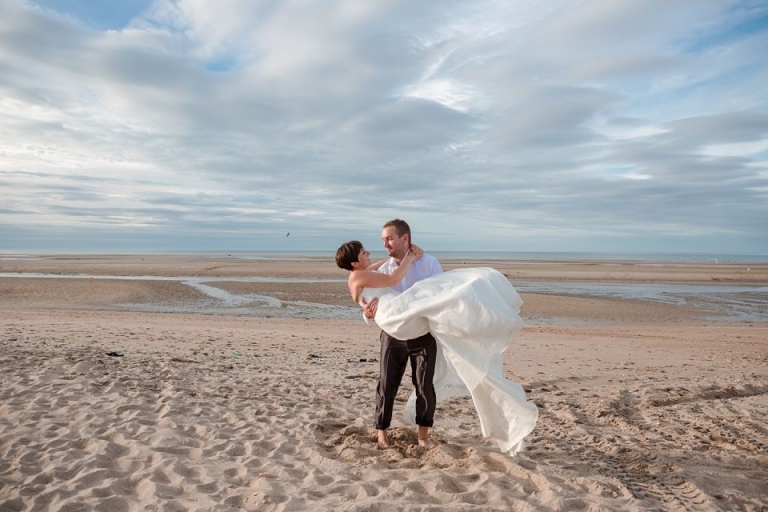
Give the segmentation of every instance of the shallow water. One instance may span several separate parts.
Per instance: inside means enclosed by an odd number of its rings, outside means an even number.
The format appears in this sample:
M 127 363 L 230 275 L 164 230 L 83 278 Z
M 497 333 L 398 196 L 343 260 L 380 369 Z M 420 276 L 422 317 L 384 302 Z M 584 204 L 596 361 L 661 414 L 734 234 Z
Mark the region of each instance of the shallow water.
M 713 313 L 710 319 L 726 321 L 768 321 L 768 285 L 749 285 L 689 283 L 619 283 L 556 281 L 513 281 L 515 288 L 520 292 L 577 296 L 586 296 L 646 300 L 682 306 L 689 306 Z
M 211 300 L 182 302 L 116 304 L 122 308 L 135 311 L 158 312 L 195 313 L 218 315 L 253 316 L 267 318 L 273 317 L 323 319 L 348 319 L 361 318 L 360 308 L 354 306 L 340 306 L 302 301 L 284 301 L 270 296 L 254 294 L 235 294 L 208 284 L 213 282 L 296 283 L 326 283 L 333 282 L 344 283 L 346 279 L 322 279 L 263 277 L 200 277 L 168 276 L 109 276 L 80 274 L 66 275 L 39 273 L 0 273 L 1 278 L 91 279 L 132 281 L 168 281 L 177 282 L 191 287 L 208 296 Z
M 690 306 L 702 310 L 702 317 L 714 320 L 768 322 L 768 285 L 728 284 L 668 283 L 616 283 L 560 281 L 524 281 L 512 280 L 518 292 L 576 296 L 587 296 L 623 299 L 646 300 L 681 306 Z M 177 312 L 301 318 L 351 319 L 360 317 L 360 310 L 355 306 L 339 306 L 301 301 L 283 301 L 271 296 L 252 294 L 235 294 L 205 283 L 212 282 L 309 283 L 345 282 L 345 279 L 319 279 L 264 277 L 189 277 L 167 276 L 112 276 L 66 275 L 35 273 L 0 273 L 0 277 L 35 278 L 175 281 L 192 287 L 208 296 L 211 300 L 186 303 L 144 304 L 122 304 L 126 309 L 159 312 Z

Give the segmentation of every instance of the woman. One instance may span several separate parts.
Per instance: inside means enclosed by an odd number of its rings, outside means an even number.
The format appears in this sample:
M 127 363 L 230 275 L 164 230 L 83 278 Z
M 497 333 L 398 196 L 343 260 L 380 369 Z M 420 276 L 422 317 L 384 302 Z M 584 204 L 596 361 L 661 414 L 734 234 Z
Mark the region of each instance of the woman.
M 387 260 L 382 260 L 371 264 L 370 254 L 359 241 L 351 241 L 344 244 L 337 250 L 336 259 L 337 265 L 341 268 L 351 271 L 348 281 L 349 290 L 355 303 L 360 303 L 361 295 L 365 287 L 381 289 L 397 285 L 406 275 L 412 263 L 424 253 L 417 245 L 411 245 L 410 250 L 401 263 L 397 270 L 391 274 L 379 273 L 375 271 Z
M 348 283 L 353 300 L 358 303 L 380 297 L 375 320 L 382 330 L 398 339 L 412 339 L 430 332 L 438 340 L 438 353 L 434 384 L 438 400 L 455 396 L 471 396 L 479 416 L 483 435 L 495 440 L 503 452 L 515 453 L 523 449 L 523 440 L 533 429 L 537 420 L 537 407 L 527 400 L 522 386 L 503 377 L 503 354 L 523 325 L 518 313 L 522 300 L 504 275 L 490 268 L 475 268 L 452 270 L 420 281 L 404 292 L 398 293 L 388 288 L 403 279 L 413 261 L 422 253 L 415 245 L 392 276 L 380 274 L 374 271 L 382 262 L 371 264 L 369 254 L 359 242 L 349 242 L 340 247 L 336 257 L 337 265 L 351 271 Z M 415 398 L 412 394 L 405 408 L 414 419 Z

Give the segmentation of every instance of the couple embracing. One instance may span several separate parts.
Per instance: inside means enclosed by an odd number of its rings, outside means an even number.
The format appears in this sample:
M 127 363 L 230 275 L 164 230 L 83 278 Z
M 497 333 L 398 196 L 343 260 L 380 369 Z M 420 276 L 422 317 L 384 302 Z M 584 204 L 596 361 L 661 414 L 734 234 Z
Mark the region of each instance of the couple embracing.
M 437 401 L 450 397 L 471 396 L 478 414 L 483 435 L 496 441 L 502 452 L 516 453 L 523 448 L 523 440 L 534 428 L 537 418 L 537 406 L 527 401 L 522 386 L 503 377 L 503 354 L 523 324 L 518 312 L 522 301 L 506 277 L 491 268 L 470 268 L 443 272 L 438 260 L 412 244 L 410 228 L 404 220 L 394 219 L 383 226 L 382 239 L 389 258 L 373 263 L 367 250 L 359 241 L 345 242 L 336 252 L 336 262 L 339 267 L 350 271 L 348 283 L 353 300 L 364 308 L 364 317 L 373 319 L 381 329 L 380 375 L 376 393 L 375 423 L 379 447 L 389 447 L 387 431 L 390 425 L 396 395 L 409 360 L 414 390 L 406 406 L 407 415 L 418 425 L 418 443 L 426 449 L 434 447 L 429 439 L 429 430 L 433 425 Z

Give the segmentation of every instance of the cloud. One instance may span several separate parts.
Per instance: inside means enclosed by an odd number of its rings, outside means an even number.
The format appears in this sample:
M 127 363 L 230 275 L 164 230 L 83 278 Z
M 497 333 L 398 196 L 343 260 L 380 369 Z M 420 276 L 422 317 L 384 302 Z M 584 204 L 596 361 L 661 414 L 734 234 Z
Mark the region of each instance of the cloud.
M 299 249 L 333 249 L 340 239 L 370 233 L 375 242 L 382 222 L 396 216 L 408 219 L 419 236 L 437 250 L 493 249 L 520 250 L 708 250 L 726 245 L 740 252 L 768 253 L 768 181 L 767 8 L 759 2 L 477 2 L 334 2 L 222 0 L 214 8 L 203 0 L 132 1 L 111 16 L 96 2 L 0 1 L 0 180 L 7 203 L 0 212 L 1 249 L 34 248 L 104 249 L 131 246 L 172 248 L 281 248 L 287 231 Z

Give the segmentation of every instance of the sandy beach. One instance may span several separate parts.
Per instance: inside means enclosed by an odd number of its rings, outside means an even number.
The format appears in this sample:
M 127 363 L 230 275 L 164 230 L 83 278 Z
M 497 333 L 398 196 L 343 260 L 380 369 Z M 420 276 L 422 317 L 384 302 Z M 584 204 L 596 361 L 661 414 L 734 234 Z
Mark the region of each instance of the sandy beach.
M 729 298 L 750 305 L 750 315 L 736 321 L 707 301 L 671 302 L 577 294 L 521 292 L 526 325 L 504 359 L 507 378 L 520 382 L 539 409 L 539 421 L 522 453 L 509 457 L 483 437 L 470 398 L 438 403 L 432 451 L 416 447 L 415 428 L 402 420 L 402 407 L 412 388 L 406 375 L 398 401 L 388 450 L 377 448 L 372 421 L 378 365 L 378 328 L 364 324 L 345 287 L 346 274 L 326 258 L 250 260 L 226 257 L 138 255 L 66 256 L 0 258 L 0 511 L 73 511 L 364 510 L 560 511 L 689 510 L 768 511 L 768 294 L 736 291 Z M 553 261 L 443 261 L 445 269 L 489 265 L 506 274 L 513 283 L 576 282 L 628 286 L 767 286 L 768 264 L 719 262 Z

